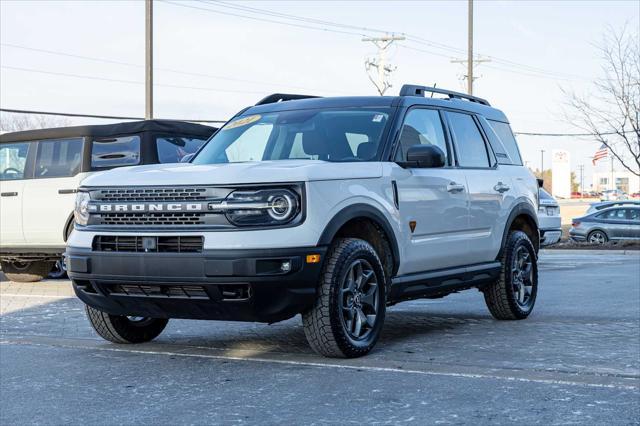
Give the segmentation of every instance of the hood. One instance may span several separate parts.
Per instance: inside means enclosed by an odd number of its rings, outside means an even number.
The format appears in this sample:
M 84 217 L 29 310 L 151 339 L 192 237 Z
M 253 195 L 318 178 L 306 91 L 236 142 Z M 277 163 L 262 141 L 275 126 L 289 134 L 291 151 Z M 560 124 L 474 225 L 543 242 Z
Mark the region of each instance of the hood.
M 348 179 L 377 178 L 382 176 L 382 164 L 378 162 L 363 162 L 335 163 L 313 160 L 281 160 L 279 161 L 270 161 L 198 165 L 186 163 L 149 165 L 117 168 L 91 175 L 82 181 L 81 185 L 90 187 L 109 186 L 150 186 L 251 184 Z

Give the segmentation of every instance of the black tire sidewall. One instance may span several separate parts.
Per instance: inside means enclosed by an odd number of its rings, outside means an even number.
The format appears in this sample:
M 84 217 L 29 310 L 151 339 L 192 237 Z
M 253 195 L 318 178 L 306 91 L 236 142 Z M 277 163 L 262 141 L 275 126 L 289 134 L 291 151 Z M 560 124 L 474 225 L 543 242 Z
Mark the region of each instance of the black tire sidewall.
M 505 279 L 509 297 L 508 298 L 509 306 L 516 317 L 522 319 L 527 317 L 532 311 L 536 302 L 538 286 L 538 278 L 537 255 L 532 243 L 526 234 L 520 231 L 515 231 L 510 234 L 507 246 L 508 250 L 505 254 Z M 532 260 L 532 285 L 531 302 L 528 309 L 524 309 L 518 304 L 512 283 L 512 272 L 513 256 L 519 247 L 525 247 L 529 253 Z
M 350 245 L 349 249 L 342 252 L 337 261 L 340 266 L 335 269 L 332 278 L 330 301 L 331 322 L 332 330 L 341 349 L 347 356 L 357 356 L 365 354 L 375 346 L 383 328 L 386 311 L 386 277 L 380 260 L 372 246 L 362 240 L 354 240 Z M 379 292 L 376 322 L 371 332 L 363 339 L 354 340 L 346 330 L 342 320 L 341 303 L 341 294 L 342 285 L 352 263 L 359 259 L 366 260 L 372 267 L 377 279 Z

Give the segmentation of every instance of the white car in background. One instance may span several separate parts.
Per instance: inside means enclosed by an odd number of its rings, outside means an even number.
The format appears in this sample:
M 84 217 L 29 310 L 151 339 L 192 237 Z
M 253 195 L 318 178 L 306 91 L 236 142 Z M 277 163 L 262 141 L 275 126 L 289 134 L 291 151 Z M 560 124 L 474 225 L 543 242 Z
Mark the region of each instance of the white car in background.
M 602 195 L 601 196 L 601 201 L 612 201 L 627 200 L 629 199 L 628 195 L 624 192 L 618 189 L 614 189 L 616 190 L 609 190 L 603 191 Z
M 185 155 L 195 152 L 216 129 L 208 126 L 171 120 L 148 120 L 136 122 L 31 130 L 1 134 L 0 139 L 0 265 L 5 276 L 12 281 L 22 282 L 37 281 L 47 277 L 53 268 L 54 277 L 64 275 L 64 266 L 61 260 L 66 241 L 73 229 L 74 202 L 78 186 L 84 178 L 94 173 L 118 167 L 162 163 L 178 163 Z
M 552 195 L 542 188 L 539 189 L 539 197 L 538 218 L 541 237 L 541 246 L 549 246 L 558 242 L 562 235 L 560 209 L 558 202 L 554 199 Z

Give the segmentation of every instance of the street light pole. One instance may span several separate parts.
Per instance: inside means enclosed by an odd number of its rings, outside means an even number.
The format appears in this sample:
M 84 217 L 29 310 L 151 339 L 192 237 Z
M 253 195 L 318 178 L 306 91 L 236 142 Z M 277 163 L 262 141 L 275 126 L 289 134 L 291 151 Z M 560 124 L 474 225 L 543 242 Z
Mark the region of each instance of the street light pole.
M 541 174 L 543 177 L 544 173 L 544 156 L 545 150 L 541 150 Z
M 149 120 L 153 118 L 153 0 L 145 0 L 145 119 Z

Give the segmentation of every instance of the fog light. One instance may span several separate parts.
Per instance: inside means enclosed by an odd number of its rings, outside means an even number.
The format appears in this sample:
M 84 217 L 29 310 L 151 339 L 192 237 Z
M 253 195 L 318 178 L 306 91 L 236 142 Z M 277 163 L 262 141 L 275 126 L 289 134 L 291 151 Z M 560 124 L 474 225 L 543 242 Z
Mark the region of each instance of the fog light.
M 313 254 L 311 255 L 307 255 L 306 258 L 306 263 L 312 264 L 315 263 L 319 263 L 321 258 L 319 254 Z
M 291 262 L 289 261 L 284 261 L 281 263 L 280 270 L 283 272 L 287 272 L 291 271 Z

